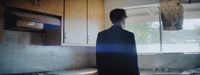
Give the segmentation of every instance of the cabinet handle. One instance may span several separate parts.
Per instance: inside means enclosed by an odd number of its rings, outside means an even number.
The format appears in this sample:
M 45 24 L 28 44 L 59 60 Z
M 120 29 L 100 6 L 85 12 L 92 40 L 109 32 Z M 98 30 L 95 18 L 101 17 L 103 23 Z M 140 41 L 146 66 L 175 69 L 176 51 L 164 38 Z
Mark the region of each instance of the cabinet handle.
M 39 6 L 40 8 L 41 0 L 34 0 L 34 4 L 35 6 Z

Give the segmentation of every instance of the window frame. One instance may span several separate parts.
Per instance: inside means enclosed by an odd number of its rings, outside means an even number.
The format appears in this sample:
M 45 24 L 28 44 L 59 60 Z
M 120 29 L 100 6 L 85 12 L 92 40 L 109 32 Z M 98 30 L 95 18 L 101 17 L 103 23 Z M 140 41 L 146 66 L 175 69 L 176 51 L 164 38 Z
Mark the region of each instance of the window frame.
M 199 52 L 183 52 L 185 51 L 181 52 L 165 52 L 163 49 L 163 26 L 162 26 L 160 13 L 159 4 L 152 4 L 150 5 L 144 5 L 138 6 L 128 7 L 124 7 L 125 10 L 129 10 L 132 9 L 130 10 L 135 9 L 143 8 L 152 7 L 157 7 L 158 9 L 158 11 L 159 15 L 158 13 L 159 18 L 158 16 L 159 28 L 159 34 L 160 38 L 159 36 L 160 44 L 159 42 L 160 47 L 160 51 L 158 52 L 145 52 L 147 53 L 143 52 L 145 53 L 141 52 L 137 54 L 141 55 L 139 54 L 146 55 L 158 54 L 169 53 L 177 53 L 190 54 L 200 54 L 200 50 Z M 184 19 L 185 21 L 185 18 Z

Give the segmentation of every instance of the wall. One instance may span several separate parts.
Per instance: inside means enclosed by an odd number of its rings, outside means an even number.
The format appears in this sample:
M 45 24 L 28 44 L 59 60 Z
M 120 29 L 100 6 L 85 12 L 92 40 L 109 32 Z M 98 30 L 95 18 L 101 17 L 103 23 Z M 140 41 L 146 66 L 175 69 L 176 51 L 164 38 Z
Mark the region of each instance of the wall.
M 166 68 L 179 69 L 190 69 L 195 68 L 199 66 L 200 66 L 199 62 L 200 64 L 199 58 L 200 60 L 200 54 L 177 54 L 173 53 L 175 54 L 158 54 L 146 55 L 138 54 L 138 62 L 140 69 L 149 69 L 158 68 L 163 65 L 164 66 L 166 66 Z M 88 47 L 87 51 L 88 49 L 90 53 L 90 65 L 95 66 L 96 66 L 95 50 L 95 47 Z
M 62 70 L 69 69 L 79 68 L 84 67 L 88 67 L 89 60 L 88 59 L 88 53 L 85 47 L 79 47 L 59 46 L 46 46 L 32 45 L 30 41 L 33 37 L 34 38 L 29 32 L 9 31 L 5 31 L 4 34 L 4 36 L 3 43 L 0 43 L 0 74 L 18 73 L 29 72 L 48 71 Z

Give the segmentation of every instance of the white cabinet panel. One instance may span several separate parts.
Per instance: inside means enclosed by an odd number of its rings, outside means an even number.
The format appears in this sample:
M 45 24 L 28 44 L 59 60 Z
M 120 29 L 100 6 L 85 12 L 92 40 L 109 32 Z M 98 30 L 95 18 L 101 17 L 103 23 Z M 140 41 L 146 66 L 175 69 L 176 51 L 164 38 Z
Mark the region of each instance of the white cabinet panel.
M 65 15 L 64 22 L 65 20 L 64 33 L 64 37 L 65 35 L 64 40 L 65 38 L 64 43 L 67 44 L 87 44 L 87 0 L 66 0 L 65 3 Z

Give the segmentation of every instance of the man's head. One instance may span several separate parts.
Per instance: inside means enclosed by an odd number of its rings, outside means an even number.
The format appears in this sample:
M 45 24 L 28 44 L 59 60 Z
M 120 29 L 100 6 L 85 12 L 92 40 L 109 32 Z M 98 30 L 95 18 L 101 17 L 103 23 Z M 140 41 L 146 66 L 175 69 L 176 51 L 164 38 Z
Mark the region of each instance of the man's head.
M 115 25 L 121 23 L 120 25 L 123 25 L 125 24 L 125 19 L 127 18 L 126 11 L 127 10 L 117 8 L 113 10 L 110 12 L 110 18 L 111 22 Z M 122 27 L 123 27 L 124 26 L 122 26 Z

